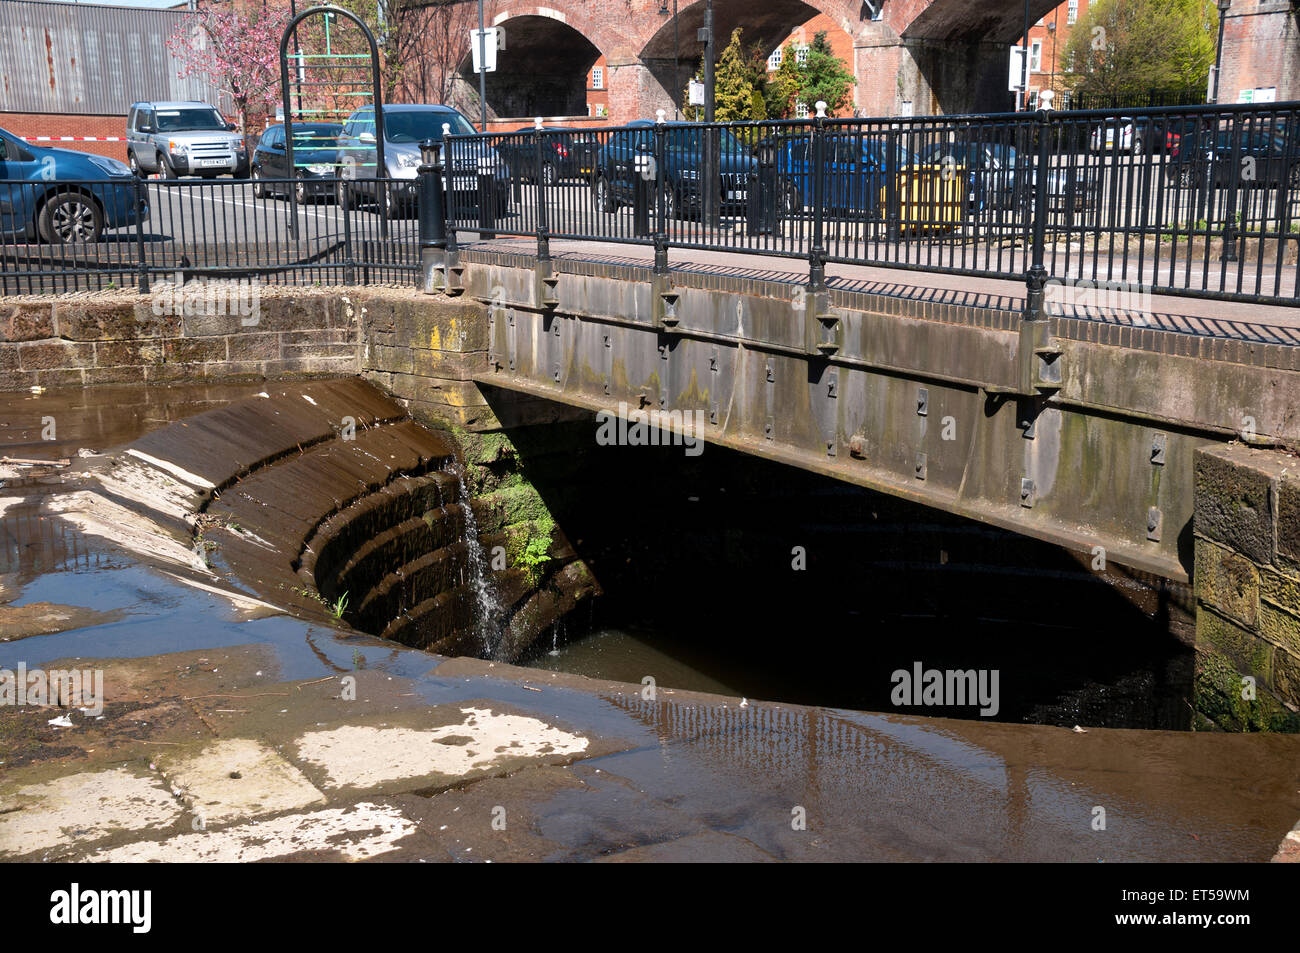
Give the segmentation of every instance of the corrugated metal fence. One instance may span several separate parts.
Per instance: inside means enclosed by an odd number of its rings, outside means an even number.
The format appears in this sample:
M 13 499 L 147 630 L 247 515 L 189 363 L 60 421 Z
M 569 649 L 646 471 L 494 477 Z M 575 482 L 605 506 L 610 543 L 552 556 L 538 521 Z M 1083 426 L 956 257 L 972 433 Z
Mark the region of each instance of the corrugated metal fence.
M 165 43 L 188 12 L 184 10 L 152 9 L 26 0 L 0 1 L 0 112 L 100 115 L 125 115 L 132 101 L 200 99 L 228 110 L 228 101 L 199 78 L 178 78 L 179 64 L 169 53 Z

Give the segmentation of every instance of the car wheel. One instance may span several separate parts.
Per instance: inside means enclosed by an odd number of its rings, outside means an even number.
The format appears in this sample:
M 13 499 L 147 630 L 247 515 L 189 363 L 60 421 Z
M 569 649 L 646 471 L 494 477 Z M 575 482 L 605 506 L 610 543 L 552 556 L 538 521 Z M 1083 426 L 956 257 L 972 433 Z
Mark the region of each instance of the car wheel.
M 175 179 L 179 176 L 166 155 L 158 153 L 158 167 L 164 179 Z
M 136 156 L 134 150 L 128 150 L 128 163 L 132 174 L 138 178 L 145 179 L 147 175 L 139 164 Z
M 1143 154 L 1143 141 L 1140 135 L 1134 135 L 1132 138 L 1132 154 L 1136 156 Z
M 345 179 L 340 179 L 336 181 L 335 197 L 337 206 L 342 209 L 347 210 L 351 210 L 356 208 L 355 199 L 349 186 Z
M 1193 172 L 1190 167 L 1184 166 L 1178 173 L 1178 186 L 1185 189 L 1193 187 Z
M 596 200 L 598 207 L 602 212 L 611 213 L 616 210 L 616 205 L 612 190 L 609 185 L 608 180 L 603 176 L 597 177 L 595 188 Z
M 84 194 L 74 192 L 57 194 L 45 203 L 38 218 L 38 230 L 43 240 L 54 245 L 74 245 L 99 241 L 103 228 L 103 215 L 96 201 Z
M 268 191 L 262 179 L 262 173 L 259 166 L 254 165 L 251 171 L 253 198 L 260 199 L 264 199 L 268 196 Z
M 678 210 L 676 204 L 676 197 L 672 188 L 666 188 L 663 197 L 664 217 L 665 221 L 671 221 L 678 217 Z
M 553 163 L 549 162 L 544 162 L 542 168 L 542 183 L 546 186 L 554 186 L 558 179 L 557 169 Z
M 797 187 L 792 183 L 787 183 L 782 190 L 780 201 L 780 211 L 783 216 L 791 216 L 799 214 L 802 210 L 802 201 Z
M 298 205 L 306 204 L 307 194 L 305 183 L 301 172 L 295 173 L 294 196 Z

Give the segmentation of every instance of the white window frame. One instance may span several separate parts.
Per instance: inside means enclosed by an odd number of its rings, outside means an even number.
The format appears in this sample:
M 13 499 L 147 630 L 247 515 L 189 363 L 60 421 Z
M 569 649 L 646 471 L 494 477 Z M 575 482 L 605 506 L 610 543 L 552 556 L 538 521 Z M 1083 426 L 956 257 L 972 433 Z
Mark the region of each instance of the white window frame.
M 796 61 L 798 65 L 805 65 L 808 59 L 810 47 L 806 45 L 796 47 Z
M 1079 0 L 1068 0 L 1067 15 L 1067 25 L 1072 25 L 1076 23 L 1078 19 L 1079 9 Z
M 1030 45 L 1030 64 L 1029 69 L 1031 73 L 1037 73 L 1041 72 L 1042 62 L 1043 40 L 1033 39 Z
M 603 89 L 604 71 L 603 67 L 596 66 L 592 70 L 592 89 Z
M 800 119 L 805 119 L 810 117 L 809 109 L 807 104 L 801 101 L 797 101 L 795 105 L 795 118 Z
M 783 48 L 779 47 L 769 55 L 766 68 L 770 71 L 775 71 L 779 69 L 782 64 L 783 58 Z

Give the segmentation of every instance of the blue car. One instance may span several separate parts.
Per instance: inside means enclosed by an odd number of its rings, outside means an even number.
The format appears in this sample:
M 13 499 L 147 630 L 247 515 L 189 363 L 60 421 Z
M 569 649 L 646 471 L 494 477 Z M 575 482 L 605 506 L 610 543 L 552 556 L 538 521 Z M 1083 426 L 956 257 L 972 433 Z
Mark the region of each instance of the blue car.
M 134 179 L 128 166 L 115 159 L 56 148 L 35 147 L 0 128 L 0 235 L 22 241 L 43 241 L 58 245 L 72 245 L 99 241 L 104 231 L 137 224 Z M 138 220 L 148 220 L 148 205 L 143 206 Z
M 896 147 L 892 156 L 885 138 L 845 135 L 828 135 L 824 145 L 822 206 L 833 214 L 880 217 L 888 177 L 918 165 L 918 158 L 901 146 Z M 815 166 L 811 137 L 804 135 L 781 137 L 777 142 L 776 164 L 781 188 L 780 194 L 783 213 L 792 213 L 815 206 L 816 184 Z

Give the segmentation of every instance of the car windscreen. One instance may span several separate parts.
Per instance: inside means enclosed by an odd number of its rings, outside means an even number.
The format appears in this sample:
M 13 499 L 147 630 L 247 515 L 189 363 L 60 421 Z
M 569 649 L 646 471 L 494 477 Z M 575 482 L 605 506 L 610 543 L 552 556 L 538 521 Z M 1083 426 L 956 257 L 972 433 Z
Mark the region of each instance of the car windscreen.
M 214 109 L 191 108 L 183 109 L 157 109 L 156 114 L 156 127 L 158 132 L 207 131 L 226 131 L 226 123 Z
M 294 124 L 293 131 L 294 150 L 305 150 L 334 148 L 343 128 L 336 124 L 300 125 Z
M 443 124 L 449 125 L 452 135 L 470 135 L 476 132 L 475 128 L 458 113 L 435 111 L 389 111 L 384 111 L 385 135 L 388 142 L 417 144 L 425 140 L 441 140 L 443 136 Z

